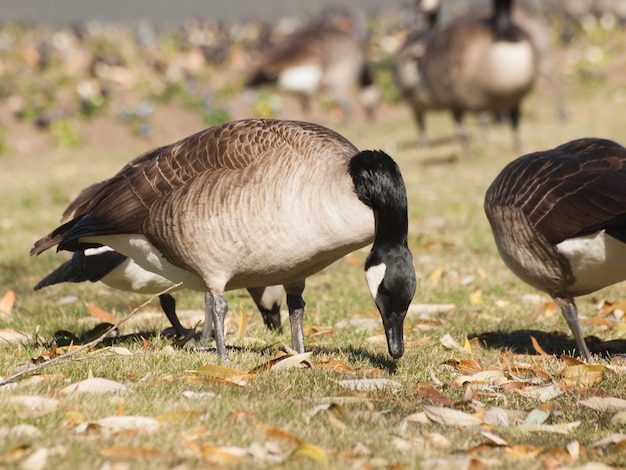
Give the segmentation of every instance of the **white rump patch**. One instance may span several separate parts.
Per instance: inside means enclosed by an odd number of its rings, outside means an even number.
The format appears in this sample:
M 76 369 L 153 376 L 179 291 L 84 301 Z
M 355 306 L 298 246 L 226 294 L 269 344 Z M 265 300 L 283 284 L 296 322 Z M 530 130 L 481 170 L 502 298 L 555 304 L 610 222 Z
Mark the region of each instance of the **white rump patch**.
M 604 230 L 591 235 L 565 240 L 557 245 L 557 251 L 568 259 L 573 273 L 576 278 L 576 283 L 568 289 L 575 295 L 584 295 L 621 281 L 626 280 L 626 244 L 608 235 Z
M 290 91 L 311 94 L 318 92 L 322 75 L 322 71 L 320 65 L 302 65 L 300 66 L 288 67 L 280 73 L 278 80 L 278 85 L 283 88 Z
M 103 236 L 81 238 L 81 241 L 87 242 L 92 241 L 106 245 L 118 252 L 132 259 L 140 268 L 149 272 L 157 274 L 173 284 L 183 283 L 182 288 L 202 291 L 206 291 L 206 287 L 200 278 L 196 275 L 190 272 L 175 266 L 168 262 L 159 250 L 150 243 L 145 236 L 136 234 L 119 234 Z
M 386 270 L 386 265 L 383 263 L 376 265 L 372 266 L 365 271 L 365 275 L 366 279 L 371 295 L 375 300 L 378 290 L 378 289 L 384 278 Z

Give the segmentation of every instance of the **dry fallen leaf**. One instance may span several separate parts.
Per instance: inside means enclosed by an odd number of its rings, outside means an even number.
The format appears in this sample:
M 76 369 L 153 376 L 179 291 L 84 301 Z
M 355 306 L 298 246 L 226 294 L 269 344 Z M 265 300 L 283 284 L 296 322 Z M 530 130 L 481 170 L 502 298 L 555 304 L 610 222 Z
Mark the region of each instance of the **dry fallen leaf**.
M 271 369 L 276 371 L 277 370 L 284 370 L 296 367 L 306 367 L 310 368 L 311 364 L 307 361 L 313 353 L 310 351 L 308 352 L 302 353 L 288 356 L 284 356 L 278 359 L 272 364 Z
M 137 416 L 132 416 L 113 416 L 102 418 L 96 422 L 103 428 L 114 432 L 130 430 L 146 432 L 153 432 L 159 430 L 162 424 L 156 419 L 151 417 Z
M 249 381 L 253 380 L 255 377 L 253 373 L 249 373 L 244 371 L 224 366 L 213 364 L 203 366 L 193 371 L 208 379 L 216 380 L 225 383 L 241 386 L 247 385 Z
M 155 457 L 161 458 L 165 458 L 165 455 L 157 449 L 150 447 L 126 446 L 119 446 L 115 447 L 100 449 L 99 454 L 104 457 L 120 460 L 129 460 L 133 461 L 142 460 Z
M 0 300 L 0 315 L 10 316 L 15 302 L 16 296 L 13 290 L 8 290 L 3 296 Z
M 546 352 L 539 344 L 535 337 L 531 335 L 530 337 L 533 348 L 540 356 L 552 356 Z
M 442 363 L 453 367 L 463 374 L 472 374 L 483 370 L 483 366 L 476 361 L 469 359 L 449 359 Z
M 620 444 L 626 442 L 626 434 L 618 433 L 614 433 L 607 436 L 596 441 L 590 445 L 590 448 L 604 447 L 615 444 Z
M 239 342 L 244 338 L 245 332 L 248 325 L 249 315 L 240 303 L 239 310 L 240 313 L 239 318 L 239 323 L 237 335 L 236 337 Z
M 101 378 L 90 378 L 70 385 L 59 391 L 63 394 L 80 393 L 117 393 L 122 394 L 127 392 L 128 388 L 124 385 L 118 382 L 112 380 Z
M 467 350 L 462 346 L 452 337 L 450 333 L 447 333 L 447 334 L 441 337 L 439 341 L 442 346 L 448 349 L 455 349 L 460 351 L 467 352 Z
M 269 425 L 261 423 L 256 423 L 256 428 L 265 433 L 270 438 L 279 440 L 298 445 L 302 443 L 302 440 L 293 434 L 289 432 L 279 428 Z
M 482 303 L 482 292 L 479 288 L 478 290 L 474 291 L 469 294 L 469 301 L 471 305 L 481 305 Z
M 537 425 L 529 424 L 531 425 L 524 424 L 510 428 L 520 431 L 530 433 L 538 432 L 542 432 L 564 434 L 568 434 L 580 425 L 582 423 L 579 421 L 573 421 L 573 422 L 557 424 L 549 425 Z
M 90 312 L 92 316 L 102 322 L 114 324 L 118 323 L 119 319 L 110 313 L 95 306 L 87 303 L 84 304 Z
M 32 340 L 31 336 L 23 332 L 17 330 L 9 329 L 0 329 L 0 344 L 5 343 L 12 344 L 16 344 L 20 343 L 23 344 L 28 342 Z
M 444 272 L 444 267 L 440 266 L 428 275 L 428 282 L 431 288 L 436 288 L 439 283 Z
M 564 383 L 569 386 L 580 387 L 590 387 L 596 385 L 602 381 L 605 375 L 610 374 L 610 369 L 600 364 L 580 364 L 582 365 L 569 366 L 564 369 L 562 373 L 562 378 Z
M 401 384 L 399 382 L 388 379 L 356 379 L 352 380 L 344 380 L 338 381 L 342 386 L 351 390 L 360 392 L 373 391 L 390 388 L 394 390 L 397 390 L 401 388 Z
M 423 405 L 423 408 L 426 415 L 430 420 L 439 424 L 458 427 L 478 426 L 484 422 L 480 419 L 463 411 L 442 407 L 438 407 L 427 405 Z
M 543 402 L 546 402 L 564 393 L 562 389 L 556 384 L 551 384 L 551 385 L 540 387 L 528 387 L 522 390 L 519 390 L 518 393 L 523 396 L 531 398 L 538 399 Z
M 302 443 L 293 452 L 292 456 L 299 457 L 305 457 L 313 460 L 320 463 L 325 466 L 329 465 L 328 464 L 328 457 L 325 451 L 320 447 L 312 444 Z
M 419 395 L 429 399 L 433 404 L 444 406 L 451 406 L 455 403 L 436 389 L 433 384 L 429 383 L 419 383 L 416 388 L 416 393 Z
M 591 398 L 579 401 L 578 403 L 585 406 L 598 411 L 609 412 L 616 412 L 626 410 L 626 400 L 613 397 L 591 397 Z
M 9 397 L 5 400 L 5 404 L 18 406 L 25 409 L 37 411 L 53 411 L 59 406 L 59 402 L 57 399 L 33 395 L 19 395 Z

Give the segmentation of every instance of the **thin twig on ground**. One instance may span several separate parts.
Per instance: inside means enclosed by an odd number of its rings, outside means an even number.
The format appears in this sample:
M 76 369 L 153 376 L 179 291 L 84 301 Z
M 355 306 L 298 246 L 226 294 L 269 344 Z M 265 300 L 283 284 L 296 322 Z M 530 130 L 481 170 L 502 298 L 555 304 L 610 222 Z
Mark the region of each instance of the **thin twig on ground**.
M 116 330 L 136 313 L 152 303 L 154 299 L 161 295 L 170 292 L 178 287 L 183 283 L 178 283 L 154 295 L 142 304 L 134 309 L 130 314 L 106 330 L 103 334 L 91 341 L 81 345 L 75 349 L 69 350 L 65 353 L 54 357 L 42 363 L 30 366 L 12 375 L 5 378 L 0 381 L 0 387 L 9 384 L 18 378 L 54 364 L 56 364 L 74 355 L 83 350 L 88 349 L 100 343 L 106 338 L 108 334 Z

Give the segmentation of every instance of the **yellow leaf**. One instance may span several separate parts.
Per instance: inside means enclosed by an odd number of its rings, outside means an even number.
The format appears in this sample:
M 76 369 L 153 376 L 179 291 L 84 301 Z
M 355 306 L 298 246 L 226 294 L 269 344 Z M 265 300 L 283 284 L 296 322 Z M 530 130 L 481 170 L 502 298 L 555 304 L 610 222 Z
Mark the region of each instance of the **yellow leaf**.
M 481 305 L 482 303 L 482 293 L 480 289 L 477 290 L 469 294 L 469 301 L 471 305 Z
M 99 453 L 102 457 L 113 458 L 119 460 L 141 460 L 153 457 L 163 458 L 164 456 L 160 451 L 154 448 L 150 447 L 122 446 L 116 446 L 118 447 L 113 447 L 101 449 Z
M 241 341 L 243 340 L 248 323 L 248 315 L 246 311 L 240 303 L 239 312 L 240 312 L 239 325 L 237 335 L 237 341 Z
M 570 366 L 565 368 L 562 375 L 564 383 L 570 386 L 581 387 L 590 387 L 596 385 L 602 381 L 604 377 L 604 375 L 609 373 L 611 369 L 599 364 L 582 364 L 580 365 Z
M 312 444 L 302 443 L 295 450 L 291 456 L 304 457 L 314 460 L 328 466 L 328 457 L 326 453 L 323 449 L 318 446 Z
M 194 372 L 210 377 L 220 379 L 225 379 L 248 374 L 244 371 L 220 365 L 211 364 L 209 365 L 203 366 L 195 370 Z
M 269 425 L 261 423 L 256 423 L 256 428 L 263 432 L 271 438 L 288 442 L 300 445 L 303 442 L 298 437 L 291 433 L 282 429 Z
M 115 324 L 120 320 L 108 312 L 86 302 L 85 305 L 90 312 L 92 316 L 100 321 L 108 323 Z
M 8 290 L 0 300 L 0 313 L 7 316 L 11 315 L 13 307 L 15 302 L 16 296 L 13 290 Z
M 479 267 L 475 269 L 481 279 L 486 279 L 488 276 L 488 272 L 484 269 L 480 267 Z
M 444 271 L 444 267 L 440 266 L 431 273 L 428 276 L 428 281 L 430 286 L 434 288 L 438 285 L 440 281 Z

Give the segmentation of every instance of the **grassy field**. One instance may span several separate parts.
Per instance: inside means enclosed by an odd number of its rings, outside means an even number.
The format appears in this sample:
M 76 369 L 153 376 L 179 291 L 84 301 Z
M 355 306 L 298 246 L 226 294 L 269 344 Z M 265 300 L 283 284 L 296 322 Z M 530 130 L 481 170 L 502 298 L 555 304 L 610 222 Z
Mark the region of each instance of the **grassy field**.
M 383 148 L 399 162 L 407 184 L 410 209 L 410 244 L 419 281 L 413 308 L 405 323 L 406 353 L 398 362 L 388 358 L 378 313 L 367 290 L 362 268 L 367 248 L 341 260 L 307 281 L 306 344 L 311 356 L 288 367 L 271 362 L 291 338 L 266 331 L 251 300 L 242 292 L 229 292 L 228 341 L 232 370 L 222 370 L 213 351 L 189 346 L 178 350 L 159 332 L 168 325 L 155 300 L 120 328 L 120 337 L 0 387 L 0 468 L 190 468 L 198 466 L 225 468 L 573 468 L 593 462 L 626 467 L 624 401 L 626 386 L 623 358 L 596 359 L 594 367 L 578 365 L 575 360 L 481 348 L 469 337 L 490 332 L 513 332 L 526 329 L 571 333 L 548 299 L 514 277 L 499 259 L 482 207 L 484 191 L 503 166 L 515 156 L 508 127 L 495 125 L 486 134 L 471 118 L 472 151 L 463 154 L 454 139 L 450 116 L 441 112 L 427 116 L 430 148 L 417 148 L 415 127 L 403 105 L 388 104 L 377 122 L 334 127 L 361 148 Z M 137 154 L 162 142 L 134 142 L 121 148 L 52 148 L 28 157 L 10 150 L 1 157 L 0 190 L 0 295 L 12 291 L 17 299 L 0 313 L 3 338 L 20 332 L 28 336 L 21 343 L 0 339 L 0 375 L 6 377 L 65 350 L 52 348 L 54 333 L 64 329 L 80 337 L 100 323 L 86 303 L 121 319 L 148 298 L 111 290 L 100 284 L 62 285 L 34 293 L 31 286 L 68 256 L 51 252 L 31 260 L 28 255 L 33 242 L 54 228 L 68 201 L 84 186 L 109 176 Z M 577 137 L 594 136 L 623 141 L 626 88 L 621 84 L 570 83 L 563 89 L 568 120 L 557 120 L 551 96 L 541 87 L 525 102 L 522 135 L 524 152 L 547 149 Z M 598 305 L 624 299 L 623 285 L 578 300 L 584 331 L 605 341 L 624 338 L 626 330 L 618 312 Z M 202 318 L 203 300 L 199 292 L 176 293 L 181 318 L 188 328 Z M 103 393 L 68 392 L 67 387 L 92 377 L 112 380 L 125 389 Z

